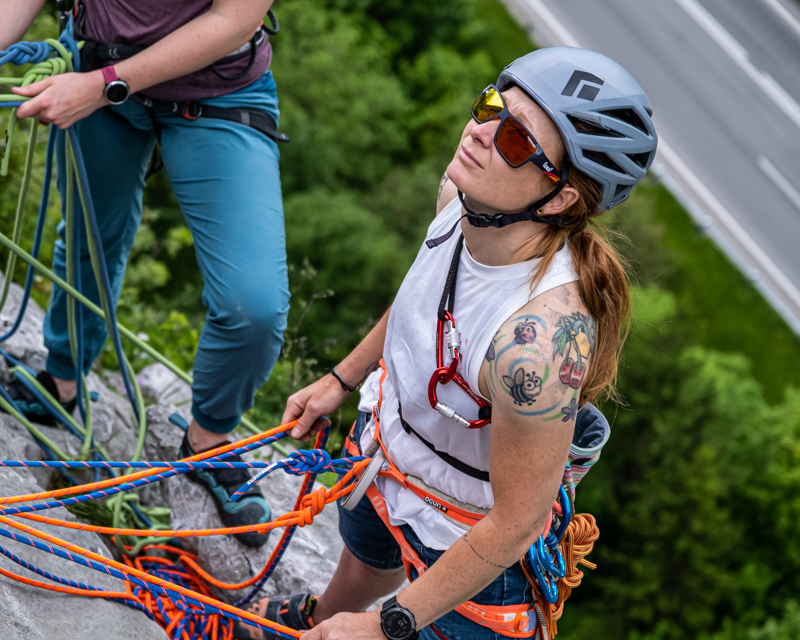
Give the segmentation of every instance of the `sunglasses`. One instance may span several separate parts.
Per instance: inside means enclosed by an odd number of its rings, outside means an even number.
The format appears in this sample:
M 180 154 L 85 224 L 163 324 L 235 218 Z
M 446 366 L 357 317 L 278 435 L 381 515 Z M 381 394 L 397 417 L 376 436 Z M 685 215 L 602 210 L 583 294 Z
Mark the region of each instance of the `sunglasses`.
M 548 160 L 537 141 L 522 123 L 510 113 L 500 92 L 495 85 L 489 85 L 480 95 L 472 106 L 471 111 L 472 118 L 480 124 L 488 122 L 496 118 L 500 118 L 500 124 L 495 134 L 494 143 L 498 151 L 505 161 L 513 168 L 517 168 L 528 162 L 532 162 L 543 172 L 556 182 L 560 181 L 561 177 L 556 171 L 555 165 Z

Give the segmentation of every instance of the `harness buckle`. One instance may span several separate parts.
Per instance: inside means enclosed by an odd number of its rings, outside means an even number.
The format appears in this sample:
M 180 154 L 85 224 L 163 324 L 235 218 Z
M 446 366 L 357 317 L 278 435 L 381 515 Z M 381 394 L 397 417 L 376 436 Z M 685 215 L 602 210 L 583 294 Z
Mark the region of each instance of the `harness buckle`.
M 493 214 L 495 215 L 469 213 L 467 217 L 470 222 L 475 226 L 482 227 L 491 227 L 500 228 L 503 226 L 501 222 L 502 214 Z
M 184 111 L 181 115 L 186 119 L 190 121 L 194 121 L 202 115 L 202 105 L 200 102 L 187 100 L 185 103 Z

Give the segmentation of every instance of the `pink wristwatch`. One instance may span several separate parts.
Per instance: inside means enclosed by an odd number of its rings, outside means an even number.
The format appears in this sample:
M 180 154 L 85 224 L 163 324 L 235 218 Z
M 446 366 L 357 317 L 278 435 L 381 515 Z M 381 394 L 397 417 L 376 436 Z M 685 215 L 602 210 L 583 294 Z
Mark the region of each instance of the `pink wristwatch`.
M 109 104 L 114 105 L 121 105 L 130 97 L 130 89 L 129 85 L 118 77 L 114 66 L 108 66 L 100 69 L 106 84 L 104 91 L 104 95 Z

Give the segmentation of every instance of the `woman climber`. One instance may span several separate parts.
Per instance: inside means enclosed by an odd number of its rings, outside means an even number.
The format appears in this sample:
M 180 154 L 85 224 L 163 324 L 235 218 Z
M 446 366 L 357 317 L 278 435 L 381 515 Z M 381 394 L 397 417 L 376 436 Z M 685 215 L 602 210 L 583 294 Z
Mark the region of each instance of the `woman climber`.
M 320 417 L 337 411 L 366 375 L 360 394 L 360 415 L 347 442 L 348 451 L 372 454 L 384 470 L 357 505 L 340 505 L 340 531 L 346 544 L 332 581 L 320 597 L 302 594 L 264 598 L 250 609 L 259 615 L 303 631 L 306 640 L 500 639 L 533 637 L 538 627 L 531 588 L 519 559 L 547 527 L 571 447 L 595 437 L 608 426 L 588 401 L 613 389 L 629 300 L 626 278 L 614 250 L 586 223 L 627 198 L 652 163 L 657 142 L 648 99 L 633 78 L 612 60 L 591 51 L 560 47 L 539 50 L 513 62 L 478 98 L 443 181 L 435 218 L 390 310 L 364 340 L 332 373 L 289 398 L 282 422 L 299 419 L 291 435 L 306 438 L 328 423 Z M 362 613 L 372 602 L 397 590 L 404 581 L 403 560 L 416 580 L 376 611 Z M 235 636 L 243 640 L 274 636 L 239 624 Z
M 75 123 L 86 163 L 91 196 L 97 216 L 115 304 L 119 297 L 127 262 L 142 215 L 142 195 L 149 163 L 158 142 L 163 163 L 194 240 L 195 254 L 204 279 L 203 302 L 208 311 L 195 358 L 191 425 L 180 451 L 181 458 L 225 443 L 271 372 L 281 348 L 289 301 L 282 204 L 276 140 L 286 138 L 277 132 L 278 100 L 271 70 L 270 28 L 261 24 L 273 0 L 77 0 L 69 26 L 76 40 L 82 40 L 81 73 L 67 73 L 13 91 L 30 99 L 17 110 L 19 118 L 35 118 L 63 129 Z M 36 376 L 41 384 L 70 411 L 75 407 L 76 369 L 70 348 L 66 293 L 55 287 L 44 324 L 44 341 L 49 353 L 45 369 Z M 191 478 L 211 492 L 225 527 L 268 522 L 271 512 L 259 489 L 253 487 L 241 505 L 226 498 L 250 478 L 244 469 L 194 471 Z M 44 0 L 9 0 L 0 11 L 0 51 L 21 38 L 44 4 Z M 83 321 L 83 362 L 86 373 L 108 339 L 103 319 L 87 313 Z M 11 382 L 7 389 L 25 416 L 36 422 L 47 421 L 49 413 L 20 382 Z M 81 228 L 79 289 L 96 303 L 100 303 L 84 232 Z M 67 251 L 64 223 L 60 224 L 54 255 L 54 272 L 65 279 Z M 66 202 L 65 134 L 60 131 L 57 143 L 58 190 Z M 250 547 L 264 545 L 267 535 L 239 534 L 239 540 Z M 82 212 L 74 216 L 82 224 Z

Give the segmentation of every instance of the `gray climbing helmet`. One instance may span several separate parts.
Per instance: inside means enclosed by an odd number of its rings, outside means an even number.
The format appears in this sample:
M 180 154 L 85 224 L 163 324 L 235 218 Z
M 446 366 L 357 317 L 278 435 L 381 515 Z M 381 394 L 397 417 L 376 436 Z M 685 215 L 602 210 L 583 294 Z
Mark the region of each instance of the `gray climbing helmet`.
M 633 188 L 642 180 L 654 159 L 657 142 L 657 135 L 651 118 L 652 108 L 642 88 L 624 68 L 604 55 L 587 50 L 569 47 L 553 47 L 538 50 L 519 58 L 504 69 L 496 83 L 501 92 L 516 84 L 533 98 L 549 115 L 560 130 L 572 163 L 601 186 L 603 195 L 597 210 L 602 211 L 615 206 L 628 198 Z

